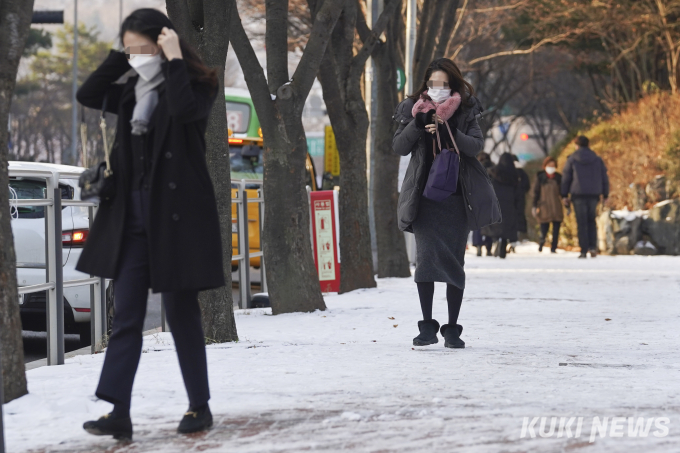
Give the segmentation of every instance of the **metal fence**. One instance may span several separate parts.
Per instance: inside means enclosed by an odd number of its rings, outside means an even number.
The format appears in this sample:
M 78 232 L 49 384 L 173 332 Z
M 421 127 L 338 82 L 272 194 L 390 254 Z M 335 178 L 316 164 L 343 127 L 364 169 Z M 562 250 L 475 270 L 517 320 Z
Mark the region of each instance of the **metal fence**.
M 89 224 L 91 228 L 98 207 L 95 203 L 77 200 L 63 200 L 59 186 L 59 180 L 79 179 L 80 172 L 63 172 L 44 170 L 9 169 L 9 178 L 25 178 L 46 180 L 46 197 L 42 199 L 13 199 L 12 204 L 16 206 L 45 206 L 45 263 L 18 263 L 17 267 L 46 269 L 46 283 L 18 287 L 19 295 L 47 291 L 47 365 L 58 365 L 64 363 L 64 307 L 63 288 L 90 285 L 91 346 L 92 353 L 99 352 L 103 349 L 108 328 L 106 300 L 106 279 L 93 276 L 84 279 L 63 281 L 62 236 L 62 207 L 69 206 L 88 207 Z M 236 206 L 236 224 L 231 233 L 236 233 L 239 253 L 232 256 L 232 262 L 238 262 L 240 309 L 251 308 L 252 295 L 251 291 L 250 258 L 260 257 L 261 292 L 267 292 L 265 264 L 262 250 L 251 251 L 249 241 L 249 223 L 259 221 L 258 233 L 262 245 L 262 237 L 264 213 L 264 200 L 262 192 L 262 181 L 241 179 L 231 181 L 232 186 L 236 186 L 237 192 L 231 203 Z M 248 203 L 258 203 L 258 219 L 249 219 Z M 161 303 L 162 331 L 168 331 L 164 310 Z M 257 197 L 249 198 L 247 190 L 257 186 Z
M 62 207 L 67 206 L 88 207 L 90 227 L 96 214 L 97 204 L 78 200 L 62 200 L 59 180 L 79 179 L 80 172 L 62 172 L 56 171 L 9 169 L 9 178 L 16 177 L 46 180 L 46 197 L 42 199 L 25 199 L 11 200 L 14 206 L 45 206 L 45 263 L 24 263 L 19 266 L 46 270 L 46 283 L 18 287 L 19 295 L 47 291 L 47 365 L 55 365 L 64 364 L 64 303 L 63 288 L 90 285 L 91 349 L 93 353 L 101 351 L 106 331 L 105 280 L 101 278 L 92 276 L 88 278 L 68 281 L 63 281 L 62 236 Z
M 237 233 L 238 241 L 238 254 L 232 255 L 232 261 L 238 261 L 239 291 L 239 305 L 241 309 L 251 308 L 252 295 L 251 290 L 250 265 L 250 258 L 260 257 L 260 282 L 262 292 L 267 292 L 266 273 L 262 246 L 263 242 L 262 237 L 264 213 L 264 200 L 261 180 L 242 180 L 231 180 L 232 186 L 236 186 L 237 192 L 231 203 L 236 204 L 236 228 L 232 228 L 232 233 Z M 249 241 L 249 222 L 259 220 L 258 232 L 260 240 L 260 250 L 251 252 Z M 258 219 L 249 219 L 248 209 L 248 203 L 258 203 Z M 257 198 L 248 198 L 247 189 L 257 186 Z

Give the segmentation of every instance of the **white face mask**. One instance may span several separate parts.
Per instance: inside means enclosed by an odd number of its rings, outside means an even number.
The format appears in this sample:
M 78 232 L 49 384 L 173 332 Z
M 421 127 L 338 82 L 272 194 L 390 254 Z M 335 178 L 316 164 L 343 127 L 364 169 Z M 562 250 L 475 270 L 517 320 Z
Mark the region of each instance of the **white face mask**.
M 443 102 L 451 97 L 451 90 L 448 88 L 430 88 L 426 91 L 429 97 L 438 104 Z
M 545 168 L 546 173 L 550 175 L 554 174 L 556 170 L 556 168 L 552 166 L 549 166 Z
M 161 63 L 163 62 L 160 53 L 152 56 L 144 55 L 138 55 L 129 60 L 128 62 L 135 70 L 143 80 L 148 81 L 157 75 L 161 70 Z

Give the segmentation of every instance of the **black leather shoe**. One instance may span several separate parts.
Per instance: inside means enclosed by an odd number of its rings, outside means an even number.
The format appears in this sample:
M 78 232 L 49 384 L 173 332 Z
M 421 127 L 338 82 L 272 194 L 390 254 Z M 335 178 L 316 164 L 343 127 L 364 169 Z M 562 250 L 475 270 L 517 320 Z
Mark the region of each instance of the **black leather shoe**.
M 195 410 L 190 410 L 184 414 L 184 416 L 179 425 L 177 432 L 183 434 L 198 432 L 206 430 L 213 426 L 213 422 L 212 415 L 208 405 L 207 404 L 204 408 Z
M 459 337 L 462 333 L 463 327 L 457 323 L 454 327 L 449 324 L 446 324 L 441 326 L 440 332 L 445 340 L 445 347 L 450 348 L 465 348 L 465 342 Z
M 438 343 L 437 333 L 439 330 L 439 324 L 436 320 L 432 319 L 433 320 L 426 320 L 418 321 L 418 326 L 420 333 L 418 336 L 413 339 L 413 346 L 422 346 L 434 344 Z
M 131 419 L 130 417 L 116 417 L 112 412 L 101 417 L 95 421 L 88 421 L 84 423 L 83 428 L 89 433 L 95 435 L 112 435 L 114 439 L 121 440 L 132 440 L 132 432 L 133 434 Z

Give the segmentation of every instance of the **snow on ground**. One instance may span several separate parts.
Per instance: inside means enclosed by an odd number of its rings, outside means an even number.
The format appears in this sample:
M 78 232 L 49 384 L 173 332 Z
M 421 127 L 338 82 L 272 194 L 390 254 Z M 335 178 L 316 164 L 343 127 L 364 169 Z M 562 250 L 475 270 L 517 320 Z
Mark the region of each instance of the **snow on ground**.
M 548 452 L 579 451 L 616 452 L 680 452 L 680 303 L 680 258 L 624 256 L 577 260 L 575 253 L 537 254 L 534 244 L 525 244 L 505 260 L 467 255 L 467 286 L 460 318 L 466 350 L 446 350 L 442 342 L 422 349 L 411 346 L 420 316 L 416 287 L 411 279 L 381 279 L 378 288 L 325 297 L 328 311 L 274 316 L 266 308 L 236 312 L 240 342 L 207 347 L 215 427 L 207 433 L 187 437 L 175 434 L 176 426 L 188 404 L 169 333 L 146 338 L 132 403 L 134 443 L 127 445 L 89 435 L 80 429 L 83 422 L 108 412 L 110 405 L 93 397 L 104 355 L 79 356 L 58 367 L 44 367 L 27 372 L 30 394 L 4 406 L 8 452 L 185 452 L 284 452 L 319 451 L 396 452 Z M 654 424 L 647 437 L 629 437 L 626 421 L 622 437 L 598 437 L 589 443 L 593 417 L 667 417 L 668 436 L 656 438 Z M 524 417 L 584 417 L 581 437 L 520 437 Z M 445 286 L 437 283 L 435 295 L 435 318 L 446 323 Z

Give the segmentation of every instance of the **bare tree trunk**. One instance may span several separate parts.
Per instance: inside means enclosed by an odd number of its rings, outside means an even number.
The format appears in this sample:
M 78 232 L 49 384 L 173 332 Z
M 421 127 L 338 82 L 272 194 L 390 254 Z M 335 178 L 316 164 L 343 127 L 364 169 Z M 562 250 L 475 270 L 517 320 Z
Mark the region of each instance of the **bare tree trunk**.
M 386 27 L 393 12 L 397 7 L 396 2 L 386 5 L 372 32 L 367 25 L 363 11 L 358 11 L 356 0 L 347 0 L 341 17 L 332 35 L 332 43 L 328 46 L 318 77 L 323 89 L 323 95 L 336 139 L 340 160 L 340 254 L 342 259 L 340 293 L 362 288 L 375 287 L 368 210 L 368 191 L 366 174 L 367 162 L 365 149 L 369 120 L 361 88 L 361 79 L 366 61 L 379 41 L 379 36 Z M 364 44 L 356 55 L 352 55 L 356 27 Z M 316 7 L 315 1 L 308 0 L 313 18 Z
M 310 36 L 294 75 L 289 79 L 287 65 L 287 48 L 285 41 L 287 22 L 281 16 L 287 17 L 288 0 L 266 0 L 267 79 L 258 61 L 238 14 L 232 16 L 230 39 L 244 72 L 246 81 L 262 127 L 264 142 L 264 188 L 265 206 L 263 247 L 267 271 L 269 291 L 273 314 L 325 310 L 311 247 L 309 205 L 305 185 L 306 138 L 301 118 L 304 105 L 325 51 L 332 31 L 342 10 L 341 2 L 325 0 L 312 25 Z
M 231 17 L 235 12 L 236 6 L 234 0 L 191 0 L 187 2 L 180 0 L 166 0 L 169 17 L 180 32 L 181 36 L 194 46 L 207 66 L 216 70 L 219 78 L 218 94 L 209 118 L 206 133 L 206 158 L 216 197 L 220 225 L 224 271 L 226 286 L 199 293 L 204 334 L 208 342 L 222 342 L 237 341 L 238 337 L 234 318 L 231 270 L 232 248 L 231 187 L 229 151 L 227 141 L 226 105 L 224 99 L 224 75 L 228 48 Z
M 392 277 L 409 277 L 411 276 L 403 231 L 398 230 L 397 219 L 397 211 L 398 193 L 397 189 L 400 158 L 392 149 L 392 139 L 397 126 L 392 117 L 398 98 L 396 75 L 398 58 L 397 52 L 399 40 L 404 31 L 402 9 L 397 8 L 386 30 L 386 42 L 378 45 L 372 55 L 376 62 L 376 83 L 378 88 L 375 148 L 375 171 L 372 176 L 378 258 L 378 274 L 379 278 Z M 401 0 L 391 0 L 389 1 L 401 3 Z
M 29 30 L 32 16 L 33 0 L 3 0 L 0 4 L 0 220 L 0 330 L 1 368 L 4 399 L 1 403 L 11 401 L 28 393 L 25 371 L 16 275 L 16 258 L 12 231 L 7 188 L 9 184 L 8 170 L 8 132 L 6 127 L 16 80 L 17 70 Z

